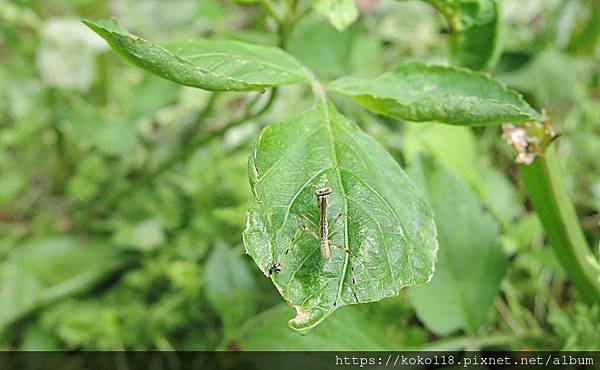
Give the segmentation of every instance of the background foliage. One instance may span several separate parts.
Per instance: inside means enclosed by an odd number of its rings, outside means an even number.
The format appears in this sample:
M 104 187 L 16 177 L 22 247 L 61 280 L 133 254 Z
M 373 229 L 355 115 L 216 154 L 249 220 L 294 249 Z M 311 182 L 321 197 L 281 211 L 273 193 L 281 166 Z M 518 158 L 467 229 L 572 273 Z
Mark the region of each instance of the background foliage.
M 153 76 L 127 63 L 79 21 L 83 18 L 97 19 L 115 16 L 130 31 L 157 42 L 199 37 L 228 38 L 268 45 L 278 44 L 272 18 L 258 3 L 211 0 L 168 1 L 124 0 L 20 1 L 0 0 L 0 345 L 0 349 L 161 349 L 334 350 L 503 348 L 508 349 L 600 349 L 600 305 L 585 302 L 566 277 L 525 194 L 516 165 L 497 125 L 477 128 L 407 123 L 368 113 L 341 96 L 335 98 L 338 108 L 382 144 L 411 176 L 435 211 L 440 245 L 437 272 L 431 284 L 402 290 L 398 297 L 341 309 L 304 337 L 289 329 L 286 322 L 293 313 L 271 284 L 244 253 L 241 236 L 250 189 L 245 168 L 250 149 L 263 126 L 311 107 L 313 100 L 304 86 L 282 87 L 272 102 L 270 93 L 212 93 L 180 86 Z M 597 254 L 600 247 L 600 60 L 598 4 L 592 0 L 508 0 L 485 3 L 477 13 L 442 7 L 443 1 L 362 0 L 337 10 L 320 0 L 286 34 L 285 49 L 326 81 L 348 75 L 364 78 L 375 77 L 402 61 L 448 62 L 486 71 L 522 93 L 536 109 L 546 108 L 562 137 L 554 144 L 585 235 Z M 467 53 L 465 43 L 475 42 L 468 32 L 497 40 L 486 55 Z M 269 105 L 261 115 L 240 115 L 247 107 Z

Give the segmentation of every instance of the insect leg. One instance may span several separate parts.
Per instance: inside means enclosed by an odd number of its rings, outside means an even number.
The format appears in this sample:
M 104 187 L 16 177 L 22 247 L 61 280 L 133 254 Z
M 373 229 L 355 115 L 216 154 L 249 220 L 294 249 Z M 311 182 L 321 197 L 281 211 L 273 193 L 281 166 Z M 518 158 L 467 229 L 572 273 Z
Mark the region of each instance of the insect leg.
M 302 232 L 307 233 L 316 239 L 319 240 L 317 233 L 310 228 L 307 224 L 309 224 L 316 228 L 316 225 L 309 218 L 304 215 L 299 216 L 306 222 L 299 225 L 297 230 L 290 242 L 291 246 L 286 249 L 285 254 L 287 255 L 302 235 Z

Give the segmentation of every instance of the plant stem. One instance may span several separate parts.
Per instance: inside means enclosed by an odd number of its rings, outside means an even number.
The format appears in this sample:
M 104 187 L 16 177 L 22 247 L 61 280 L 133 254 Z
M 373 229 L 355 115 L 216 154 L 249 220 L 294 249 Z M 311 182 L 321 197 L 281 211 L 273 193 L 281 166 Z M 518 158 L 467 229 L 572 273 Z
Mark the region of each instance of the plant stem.
M 276 10 L 274 4 L 270 1 L 272 0 L 260 0 L 261 5 L 262 5 L 269 14 L 278 24 L 282 24 L 283 20 Z
M 546 150 L 544 155 L 538 156 L 531 165 L 520 165 L 521 176 L 530 198 L 547 234 L 548 239 L 561 263 L 564 269 L 583 298 L 590 303 L 600 302 L 600 272 L 593 264 L 594 256 L 586 241 L 578 221 L 576 212 L 564 185 L 561 171 L 553 145 L 550 145 Z
M 127 187 L 121 191 L 116 193 L 106 201 L 106 207 L 111 207 L 134 192 L 140 187 L 144 186 L 176 164 L 189 158 L 200 147 L 211 140 L 220 136 L 228 130 L 245 122 L 251 119 L 255 119 L 267 112 L 274 102 L 278 92 L 277 88 L 273 88 L 267 102 L 256 112 L 252 111 L 254 104 L 249 104 L 242 115 L 238 118 L 224 125 L 212 130 L 204 132 L 204 134 L 186 142 L 181 149 L 177 151 L 169 158 L 162 163 L 155 169 L 134 177 Z M 210 106 L 214 103 L 209 102 Z
M 250 104 L 240 118 L 239 118 L 211 131 L 207 131 L 204 135 L 191 140 L 179 151 L 175 155 L 164 162 L 155 170 L 142 177 L 148 180 L 159 175 L 177 163 L 187 158 L 200 147 L 214 138 L 220 136 L 228 130 L 243 123 L 248 121 L 250 119 L 257 118 L 266 112 L 271 106 L 274 101 L 277 94 L 277 90 L 275 87 L 272 91 L 268 101 L 256 112 L 250 112 L 254 104 Z

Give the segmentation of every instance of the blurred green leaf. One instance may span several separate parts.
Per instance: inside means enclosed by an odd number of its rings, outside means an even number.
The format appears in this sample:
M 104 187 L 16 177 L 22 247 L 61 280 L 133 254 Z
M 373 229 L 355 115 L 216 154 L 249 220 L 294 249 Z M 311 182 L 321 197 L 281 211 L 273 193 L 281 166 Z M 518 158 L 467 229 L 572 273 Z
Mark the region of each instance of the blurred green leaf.
M 491 79 L 487 75 L 457 68 L 416 63 L 399 64 L 391 71 L 371 80 L 358 79 L 353 77 L 343 77 L 330 84 L 330 90 L 349 96 L 373 112 L 399 119 L 418 122 L 431 121 L 457 125 L 475 126 L 513 122 L 540 121 L 540 115 L 527 104 L 518 93 Z
M 453 31 L 463 31 L 471 27 L 479 24 L 483 21 L 487 21 L 496 17 L 496 8 L 495 1 L 491 0 L 423 0 L 433 6 L 446 17 Z
M 477 138 L 474 134 L 472 128 L 459 126 L 442 125 L 429 123 L 424 123 L 417 125 L 407 125 L 404 130 L 404 140 L 403 151 L 408 164 L 418 155 L 422 154 L 435 157 L 439 161 L 450 171 L 461 178 L 480 199 L 483 204 L 500 220 L 503 226 L 508 226 L 522 211 L 521 200 L 515 187 L 503 173 L 489 164 L 481 165 L 483 155 L 477 145 Z
M 344 30 L 356 20 L 359 14 L 356 8 L 354 0 L 316 0 L 313 4 L 315 11 L 325 16 L 334 27 L 340 31 Z
M 302 82 L 309 79 L 303 65 L 281 49 L 232 41 L 217 41 L 198 39 L 159 45 L 127 33 L 114 19 L 97 21 L 83 21 L 86 25 L 103 37 L 113 48 L 133 63 L 152 73 L 180 84 L 215 91 L 240 91 L 261 90 L 265 88 Z
M 458 126 L 442 125 L 431 123 L 424 123 L 417 125 L 406 125 L 404 133 L 404 139 L 403 152 L 407 162 L 410 163 L 419 153 L 433 156 L 436 158 L 455 174 L 459 176 L 473 188 L 478 188 L 481 180 L 480 174 L 476 167 L 478 157 L 476 137 L 473 133 L 471 128 Z
M 114 238 L 115 243 L 126 246 L 131 246 L 142 251 L 149 251 L 154 249 L 166 241 L 162 222 L 160 218 L 151 218 L 138 223 L 134 225 L 130 225 L 125 223 L 121 225 Z
M 206 295 L 210 303 L 223 320 L 227 331 L 237 330 L 237 325 L 249 317 L 256 311 L 257 305 L 257 289 L 254 278 L 242 257 L 233 250 L 219 243 L 214 249 L 206 262 L 203 279 L 205 283 L 206 290 Z
M 582 54 L 592 54 L 597 53 L 599 42 L 600 44 L 600 2 L 593 0 L 582 1 L 574 2 L 574 3 L 579 9 L 575 12 L 576 24 L 569 41 L 569 50 Z
M 499 4 L 497 0 L 423 0 L 432 5 L 445 16 L 450 26 L 451 32 L 449 40 L 449 58 L 453 64 L 476 70 L 481 70 L 490 67 L 496 60 L 500 50 L 499 30 L 500 24 Z
M 299 335 L 284 324 L 292 311 L 287 305 L 279 305 L 264 312 L 249 320 L 242 326 L 238 343 L 243 351 L 337 351 L 375 351 L 390 350 L 391 346 L 382 339 L 379 333 L 375 332 L 361 312 L 353 308 L 344 309 L 331 316 L 327 321 L 306 335 Z M 278 369 L 282 368 L 283 364 L 273 364 Z
M 284 299 L 296 308 L 298 316 L 289 322 L 291 327 L 300 331 L 309 330 L 320 323 L 338 308 L 351 304 L 373 302 L 398 294 L 402 287 L 426 283 L 433 272 L 437 244 L 431 210 L 395 160 L 372 138 L 335 110 L 333 106 L 319 106 L 283 122 L 271 125 L 264 129 L 249 160 L 249 178 L 257 203 L 249 210 L 244 238 L 246 249 L 263 272 L 270 277 Z M 325 260 L 319 251 L 319 242 L 311 233 L 301 229 L 301 225 L 311 221 L 305 226 L 316 233 L 319 218 L 316 205 L 315 190 L 326 185 L 334 190 L 329 196 L 328 212 L 332 218 L 339 217 L 336 222 L 330 221 L 330 240 L 351 250 L 350 255 L 341 248 L 331 247 L 331 257 Z M 281 272 L 272 273 L 273 267 L 279 262 Z
M 499 29 L 501 25 L 497 0 L 488 0 L 484 3 L 492 4 L 495 11 L 494 16 L 490 19 L 483 19 L 476 24 L 462 31 L 451 33 L 449 40 L 449 59 L 454 64 L 476 70 L 483 70 L 492 67 L 496 62 L 501 51 L 500 31 Z
M 332 27 L 327 21 L 320 17 L 312 16 L 303 20 L 295 27 L 290 36 L 288 43 L 288 51 L 319 76 L 326 78 L 338 77 L 349 72 L 349 68 L 350 54 L 355 33 L 354 26 L 341 32 Z
M 412 176 L 426 193 L 435 213 L 435 220 L 439 233 L 440 250 L 435 275 L 429 285 L 409 289 L 410 299 L 419 317 L 430 329 L 439 334 L 445 335 L 463 327 L 470 335 L 476 335 L 480 324 L 484 321 L 499 290 L 499 285 L 506 272 L 507 260 L 500 247 L 498 227 L 491 217 L 482 211 L 482 206 L 472 192 L 455 176 L 438 163 L 417 158 L 413 163 L 410 172 Z
M 0 332 L 17 319 L 39 306 L 59 298 L 74 294 L 85 290 L 104 277 L 127 262 L 126 258 L 119 254 L 118 250 L 101 241 L 93 241 L 83 242 L 71 237 L 57 237 L 53 238 L 31 241 L 17 247 L 1 265 L 0 294 Z
M 505 228 L 509 228 L 512 222 L 523 211 L 522 200 L 514 184 L 510 182 L 506 175 L 496 168 L 491 166 L 487 166 L 481 171 L 480 178 L 480 186 L 477 190 L 479 196 L 483 204 L 489 209 Z

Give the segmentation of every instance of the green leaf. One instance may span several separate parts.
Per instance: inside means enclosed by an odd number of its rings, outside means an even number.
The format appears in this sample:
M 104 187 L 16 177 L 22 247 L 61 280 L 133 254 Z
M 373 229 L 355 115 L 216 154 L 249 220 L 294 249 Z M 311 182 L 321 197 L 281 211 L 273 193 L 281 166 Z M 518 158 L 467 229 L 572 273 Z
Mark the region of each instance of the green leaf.
M 482 212 L 482 206 L 474 195 L 462 181 L 437 162 L 420 160 L 416 158 L 410 172 L 412 176 L 425 192 L 435 214 L 435 221 L 438 228 L 440 248 L 435 276 L 427 286 L 412 288 L 408 293 L 420 319 L 432 330 L 442 336 L 460 328 L 465 328 L 470 335 L 476 335 L 478 327 L 484 320 L 499 290 L 499 285 L 506 272 L 507 260 L 501 249 L 497 224 L 487 213 Z
M 333 82 L 329 88 L 334 91 L 349 96 L 371 111 L 398 119 L 417 122 L 432 121 L 449 124 L 469 126 L 476 126 L 512 122 L 517 123 L 542 120 L 540 115 L 527 104 L 519 94 L 484 74 L 453 67 L 415 63 L 399 64 L 391 71 L 371 80 L 367 80 L 350 77 L 343 77 Z
M 86 25 L 103 37 L 113 48 L 134 64 L 152 73 L 180 84 L 213 91 L 249 91 L 306 81 L 309 77 L 304 66 L 281 49 L 250 44 L 237 41 L 219 41 L 196 39 L 159 45 L 130 34 L 122 28 L 114 19 L 95 21 L 83 21 Z
M 209 302 L 222 318 L 225 324 L 226 330 L 232 330 L 237 325 L 254 313 L 256 309 L 257 288 L 253 277 L 246 263 L 239 254 L 236 254 L 233 250 L 222 245 L 217 245 L 209 257 L 206 263 L 203 279 L 206 287 L 206 294 Z
M 496 17 L 495 5 L 493 0 L 423 0 L 433 6 L 446 17 L 452 30 L 455 31 L 463 31 L 484 21 L 487 21 Z
M 480 172 L 480 185 L 478 190 L 479 196 L 482 202 L 495 216 L 506 230 L 511 229 L 511 224 L 523 211 L 523 203 L 520 195 L 515 186 L 503 172 L 493 166 L 489 165 Z
M 356 309 L 350 308 L 337 312 L 328 321 L 311 331 L 309 335 L 300 335 L 287 327 L 285 323 L 292 310 L 286 305 L 278 305 L 256 316 L 244 323 L 240 331 L 238 343 L 243 351 L 374 351 L 392 350 L 391 346 L 383 340 L 366 319 L 363 313 Z M 280 364 L 274 364 L 276 369 L 282 368 Z
M 247 226 L 243 234 L 246 250 L 265 274 L 270 277 L 283 298 L 296 308 L 297 316 L 289 322 L 291 327 L 300 331 L 305 331 L 319 324 L 336 309 L 345 305 L 378 301 L 398 294 L 402 287 L 427 283 L 433 272 L 437 246 L 435 227 L 431 210 L 416 188 L 397 163 L 376 141 L 336 111 L 333 106 L 319 105 L 309 111 L 264 129 L 249 160 L 249 178 L 257 203 L 248 211 Z M 336 243 L 338 247 L 331 246 L 331 257 L 325 260 L 319 252 L 319 243 L 315 236 L 301 228 L 303 224 L 314 233 L 318 233 L 318 217 L 315 190 L 326 185 L 334 191 L 328 196 L 330 221 L 329 239 Z M 280 263 L 281 272 L 273 272 L 272 265 Z M 351 254 L 344 252 L 343 245 L 347 246 Z
M 62 237 L 32 241 L 18 247 L 2 264 L 0 284 L 0 332 L 8 325 L 25 314 L 38 306 L 56 299 L 82 291 L 124 264 L 128 260 L 119 254 L 118 250 L 100 242 L 91 242 L 84 244 L 74 238 Z
M 491 0 L 424 0 L 436 8 L 446 17 L 451 29 L 451 34 L 449 40 L 450 61 L 454 64 L 476 70 L 484 69 L 496 62 L 500 49 L 499 32 L 500 22 L 498 1 Z
M 313 5 L 316 12 L 328 18 L 329 21 L 337 30 L 342 31 L 354 22 L 358 16 L 358 11 L 353 0 L 317 0 Z
M 459 126 L 442 125 L 431 123 L 423 123 L 419 125 L 407 125 L 403 133 L 403 154 L 408 164 L 419 154 L 427 155 L 431 155 L 440 160 L 442 164 L 465 181 L 473 188 L 477 188 L 481 181 L 479 172 L 476 164 L 481 155 L 478 151 L 476 139 L 471 128 Z M 455 149 L 460 147 L 460 151 Z

